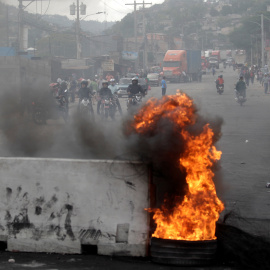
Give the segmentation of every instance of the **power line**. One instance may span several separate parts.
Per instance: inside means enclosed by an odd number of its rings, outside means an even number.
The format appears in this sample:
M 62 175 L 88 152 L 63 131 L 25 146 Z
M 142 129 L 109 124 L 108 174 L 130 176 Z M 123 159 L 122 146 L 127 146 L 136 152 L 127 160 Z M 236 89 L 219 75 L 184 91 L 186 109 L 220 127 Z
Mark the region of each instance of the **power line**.
M 113 8 L 107 4 L 106 4 L 109 8 L 119 13 L 124 14 L 128 14 L 128 12 L 122 12 L 117 10 Z M 101 2 L 106 3 L 104 1 Z
M 51 0 L 49 0 L 49 2 L 46 10 L 43 15 L 42 13 L 41 16 L 41 17 L 45 15 L 47 12 L 50 6 Z M 42 2 L 42 1 L 41 0 L 41 2 Z M 42 10 L 41 9 L 41 11 L 42 11 Z

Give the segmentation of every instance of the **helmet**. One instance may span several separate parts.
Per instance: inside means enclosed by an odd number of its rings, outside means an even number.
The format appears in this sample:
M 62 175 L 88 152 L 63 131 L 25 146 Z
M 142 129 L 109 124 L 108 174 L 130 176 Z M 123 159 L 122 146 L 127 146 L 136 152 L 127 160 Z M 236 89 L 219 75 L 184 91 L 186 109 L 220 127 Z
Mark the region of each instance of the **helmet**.
M 61 84 L 62 81 L 61 78 L 58 78 L 57 81 L 57 83 Z
M 218 76 L 221 78 L 223 78 L 223 75 Z
M 62 89 L 66 89 L 67 87 L 67 83 L 64 81 L 62 81 L 60 85 L 60 86 Z
M 132 83 L 134 81 L 138 81 L 138 77 L 134 77 L 133 79 L 132 77 Z
M 108 85 L 109 84 L 108 81 L 104 80 L 102 81 L 102 85 L 107 84 Z
M 116 81 L 114 80 L 116 79 L 111 78 L 113 79 L 110 79 L 110 81 L 111 83 Z
M 82 80 L 81 83 L 81 85 L 85 85 L 88 86 L 88 81 L 84 80 Z

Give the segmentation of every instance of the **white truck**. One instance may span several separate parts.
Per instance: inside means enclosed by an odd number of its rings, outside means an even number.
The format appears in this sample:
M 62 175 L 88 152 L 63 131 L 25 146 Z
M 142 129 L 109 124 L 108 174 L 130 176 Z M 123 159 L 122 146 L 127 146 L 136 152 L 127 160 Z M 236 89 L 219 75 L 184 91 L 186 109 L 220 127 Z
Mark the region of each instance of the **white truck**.
M 246 54 L 242 53 L 239 53 L 235 55 L 235 62 L 238 68 L 243 66 L 244 64 L 245 66 L 246 60 Z

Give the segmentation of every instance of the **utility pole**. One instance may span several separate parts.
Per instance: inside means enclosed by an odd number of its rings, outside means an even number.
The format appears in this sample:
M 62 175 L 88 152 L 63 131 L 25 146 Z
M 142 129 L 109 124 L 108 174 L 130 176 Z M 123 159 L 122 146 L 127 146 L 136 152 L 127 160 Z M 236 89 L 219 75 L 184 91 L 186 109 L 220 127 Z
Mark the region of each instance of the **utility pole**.
M 145 13 L 145 3 L 143 0 L 143 36 L 144 44 L 143 61 L 143 65 L 144 73 L 146 73 L 148 64 L 148 57 L 147 48 L 148 42 L 146 34 L 146 30 Z
M 80 31 L 80 13 L 79 4 L 79 0 L 77 0 L 77 4 L 76 8 L 77 12 L 76 25 L 76 38 L 77 54 L 77 59 L 81 59 L 81 48 Z
M 135 46 L 135 52 L 139 53 L 138 52 L 137 39 L 137 5 L 136 0 L 134 0 L 134 3 L 132 4 L 124 4 L 127 5 L 134 5 L 134 30 Z M 135 61 L 135 71 L 137 71 L 138 67 L 139 54 L 138 53 L 138 57 Z
M 137 5 L 143 5 L 143 17 L 144 15 L 144 9 L 145 5 L 149 4 L 152 5 L 152 3 L 145 3 L 143 0 L 143 3 L 137 3 L 136 0 L 134 0 L 134 3 L 126 4 L 124 5 L 133 5 L 134 7 L 134 30 L 135 46 L 135 53 L 136 51 L 138 53 L 138 57 L 136 61 L 135 59 L 135 71 L 139 70 L 138 69 L 138 64 L 139 56 L 138 49 L 137 32 Z M 143 25 L 143 30 L 144 28 L 143 36 L 144 34 L 143 39 L 145 39 L 145 23 L 143 18 L 144 27 Z
M 24 34 L 23 36 L 24 30 L 23 13 L 24 12 L 23 9 L 23 0 L 19 0 L 19 9 L 18 20 L 19 18 L 18 25 L 19 29 L 18 30 L 18 39 L 19 51 L 23 51 L 24 49 Z
M 265 50 L 264 45 L 265 45 L 264 42 L 264 17 L 262 13 L 261 16 L 261 51 L 262 63 L 262 67 L 266 66 L 265 65 L 264 50 Z
M 9 8 L 7 4 L 6 7 L 6 46 L 9 47 Z
M 25 42 L 27 38 L 27 37 L 24 32 L 25 31 L 24 16 L 24 9 L 34 2 L 34 0 L 17 0 L 19 1 L 19 5 L 18 22 L 18 39 L 19 51 L 23 51 L 26 49 L 25 46 L 26 43 Z M 31 2 L 26 6 L 24 8 L 23 4 L 23 2 Z M 47 1 L 45 0 L 35 0 L 38 1 Z

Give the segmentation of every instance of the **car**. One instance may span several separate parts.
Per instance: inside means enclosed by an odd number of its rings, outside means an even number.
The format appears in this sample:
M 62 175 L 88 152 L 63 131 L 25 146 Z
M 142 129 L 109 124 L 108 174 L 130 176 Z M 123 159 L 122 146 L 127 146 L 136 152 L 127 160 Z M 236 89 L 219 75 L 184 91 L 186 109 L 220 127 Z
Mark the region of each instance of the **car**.
M 118 81 L 120 82 L 117 84 L 118 89 L 117 92 L 118 97 L 127 96 L 127 89 L 128 87 L 131 83 L 132 78 L 122 78 Z
M 234 60 L 233 58 L 229 58 L 226 60 L 226 64 L 233 64 Z
M 134 73 L 127 73 L 126 76 L 128 78 L 138 77 L 138 74 Z
M 155 73 L 149 73 L 147 76 L 149 83 L 150 86 L 158 86 L 160 85 L 159 74 Z
M 127 91 L 128 86 L 132 83 L 132 78 L 121 78 L 117 86 L 118 86 L 117 94 L 119 98 L 124 96 L 128 96 Z M 145 93 L 146 95 L 148 90 L 148 85 L 146 79 L 142 78 L 140 78 L 139 77 L 138 82 L 142 87 Z

